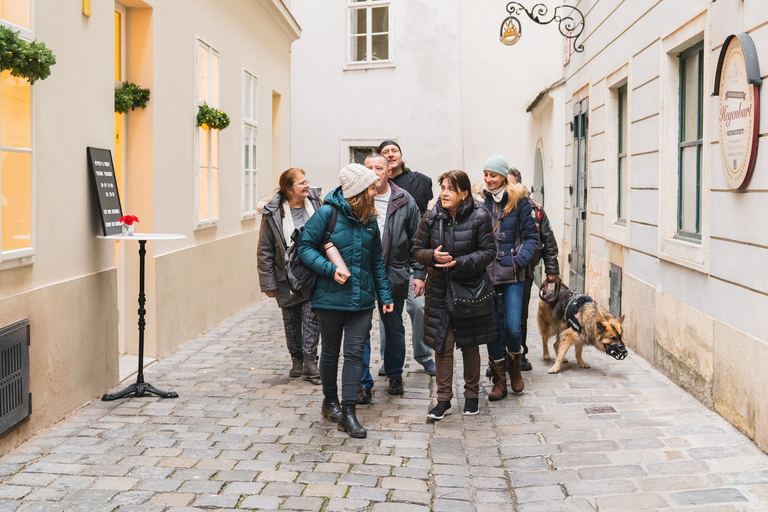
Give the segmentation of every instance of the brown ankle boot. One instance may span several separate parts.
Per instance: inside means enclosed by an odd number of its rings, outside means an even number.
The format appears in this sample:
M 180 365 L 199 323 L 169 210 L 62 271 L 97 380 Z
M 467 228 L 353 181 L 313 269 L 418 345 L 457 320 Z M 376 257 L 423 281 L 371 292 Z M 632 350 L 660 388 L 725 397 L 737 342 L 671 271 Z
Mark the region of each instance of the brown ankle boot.
M 506 381 L 506 373 L 507 367 L 506 360 L 495 361 L 491 358 L 489 358 L 489 366 L 491 370 L 491 376 L 493 384 L 493 387 L 487 398 L 491 401 L 497 401 L 502 399 L 507 396 Z
M 510 378 L 510 383 L 513 393 L 519 393 L 524 390 L 524 381 L 521 372 L 521 367 L 522 351 L 518 354 L 512 354 L 507 351 L 506 358 L 507 368 Z

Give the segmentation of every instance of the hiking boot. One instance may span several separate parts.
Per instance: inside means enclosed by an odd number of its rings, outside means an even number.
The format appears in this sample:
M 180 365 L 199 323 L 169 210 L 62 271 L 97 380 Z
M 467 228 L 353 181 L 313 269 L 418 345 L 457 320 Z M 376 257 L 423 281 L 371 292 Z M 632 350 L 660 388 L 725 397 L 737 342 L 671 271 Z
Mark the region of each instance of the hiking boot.
M 337 424 L 337 429 L 349 433 L 350 437 L 355 438 L 366 438 L 367 434 L 366 430 L 358 421 L 356 417 L 356 409 L 355 404 L 351 406 L 342 406 L 342 411 L 341 416 Z
M 478 398 L 465 398 L 465 403 L 463 413 L 465 415 L 475 415 L 479 414 L 479 409 Z
M 435 376 L 436 372 L 436 366 L 434 360 L 430 359 L 430 360 L 425 361 L 422 365 L 425 372 L 426 373 L 431 376 Z
M 506 374 L 507 368 L 506 359 L 502 359 L 498 361 L 495 361 L 491 358 L 489 358 L 489 367 L 492 373 L 492 377 L 493 387 L 488 396 L 489 401 L 497 401 L 507 397 L 507 389 Z
M 303 371 L 302 376 L 304 380 L 314 381 L 315 383 L 319 383 L 320 379 L 320 374 L 319 370 L 317 366 L 317 357 L 312 354 L 304 354 L 303 359 Z
M 429 411 L 427 417 L 436 420 L 442 420 L 446 415 L 451 413 L 451 406 L 450 401 L 438 401 L 436 406 Z
M 391 395 L 404 395 L 404 389 L 402 380 L 401 376 L 396 378 L 390 378 L 389 383 L 388 393 Z
M 527 359 L 524 354 L 521 359 L 521 365 L 520 363 L 521 371 L 531 371 L 532 369 L 532 365 L 528 359 Z
M 510 385 L 514 393 L 521 393 L 524 389 L 524 381 L 522 376 L 520 362 L 521 364 L 522 354 L 522 350 L 520 353 L 514 354 L 507 352 L 506 357 L 507 368 L 510 379 Z
M 295 356 L 291 356 L 292 360 L 292 367 L 289 372 L 289 378 L 296 378 L 301 377 L 303 370 L 303 360 L 301 356 L 297 357 Z
M 372 397 L 372 393 L 371 389 L 366 386 L 360 386 L 357 397 L 357 404 L 363 405 L 370 404 Z
M 329 420 L 333 422 L 338 422 L 342 414 L 342 410 L 339 403 L 337 396 L 326 396 L 322 404 L 321 412 L 322 416 Z

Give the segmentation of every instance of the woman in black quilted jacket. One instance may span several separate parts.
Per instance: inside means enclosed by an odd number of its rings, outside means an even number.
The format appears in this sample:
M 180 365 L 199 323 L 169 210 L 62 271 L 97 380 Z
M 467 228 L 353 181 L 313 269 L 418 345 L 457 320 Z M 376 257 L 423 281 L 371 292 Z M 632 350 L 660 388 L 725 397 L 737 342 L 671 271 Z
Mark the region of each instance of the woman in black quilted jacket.
M 445 306 L 447 282 L 449 275 L 465 280 L 480 279 L 496 253 L 490 217 L 487 211 L 474 202 L 471 193 L 471 183 L 466 173 L 457 170 L 444 173 L 438 180 L 441 190 L 436 205 L 423 216 L 414 246 L 414 255 L 418 262 L 429 269 L 425 288 L 425 306 L 424 339 L 427 345 L 435 350 L 436 375 L 438 404 L 427 413 L 429 418 L 440 420 L 450 411 L 452 396 L 453 355 L 455 346 L 461 349 L 464 364 L 465 396 L 464 415 L 473 415 L 479 413 L 478 400 L 480 369 L 479 346 L 495 340 L 496 331 L 492 313 L 455 322 L 450 317 Z M 443 227 L 442 241 L 440 235 L 440 223 Z

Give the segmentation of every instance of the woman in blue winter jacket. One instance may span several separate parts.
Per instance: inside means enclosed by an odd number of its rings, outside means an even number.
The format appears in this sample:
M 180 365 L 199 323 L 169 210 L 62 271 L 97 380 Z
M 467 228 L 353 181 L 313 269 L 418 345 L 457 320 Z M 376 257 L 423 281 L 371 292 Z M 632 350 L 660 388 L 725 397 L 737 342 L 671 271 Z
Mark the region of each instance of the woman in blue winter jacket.
M 340 171 L 340 185 L 325 198 L 325 203 L 305 225 L 298 243 L 298 254 L 303 263 L 319 275 L 312 299 L 312 306 L 319 319 L 322 347 L 319 367 L 324 397 L 321 415 L 338 423 L 338 429 L 348 432 L 351 437 L 364 438 L 368 434 L 356 418 L 357 391 L 363 370 L 363 351 L 370 332 L 373 309 L 377 294 L 384 314 L 392 314 L 393 302 L 384 264 L 374 199 L 376 194 L 375 185 L 378 178 L 375 172 L 359 164 L 349 164 Z M 342 371 L 342 400 L 339 406 L 337 381 L 338 361 L 343 336 L 344 360 Z M 349 272 L 330 262 L 327 251 L 338 250 Z M 333 214 L 333 207 L 337 210 L 337 220 L 328 244 L 324 244 L 324 236 Z
M 489 360 L 494 385 L 488 400 L 499 400 L 507 396 L 506 373 L 509 372 L 511 389 L 516 393 L 523 392 L 524 386 L 520 365 L 523 353 L 521 317 L 526 270 L 537 248 L 538 235 L 524 187 L 507 179 L 509 167 L 505 158 L 497 154 L 489 158 L 484 165 L 484 184 L 477 198 L 491 215 L 497 255 L 487 269 L 497 292 L 494 311 L 497 334 L 496 340 L 488 344 Z

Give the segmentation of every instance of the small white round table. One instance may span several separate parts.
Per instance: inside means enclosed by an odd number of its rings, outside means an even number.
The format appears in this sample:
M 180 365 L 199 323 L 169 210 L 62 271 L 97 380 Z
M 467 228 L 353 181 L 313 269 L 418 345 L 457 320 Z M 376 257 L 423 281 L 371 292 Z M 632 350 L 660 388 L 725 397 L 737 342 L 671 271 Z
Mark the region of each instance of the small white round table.
M 139 337 L 138 372 L 136 383 L 132 384 L 126 388 L 113 394 L 106 394 L 102 396 L 102 401 L 110 401 L 131 395 L 142 396 L 146 393 L 154 394 L 163 398 L 178 398 L 178 393 L 171 391 L 162 391 L 144 381 L 143 368 L 145 317 L 146 311 L 144 307 L 146 302 L 144 290 L 145 274 L 145 246 L 147 241 L 172 240 L 186 239 L 186 235 L 176 234 L 152 233 L 135 233 L 131 235 L 119 235 L 97 236 L 97 238 L 111 240 L 138 241 L 140 261 L 139 274 L 139 295 L 138 299 L 139 307 L 139 319 L 138 323 Z

